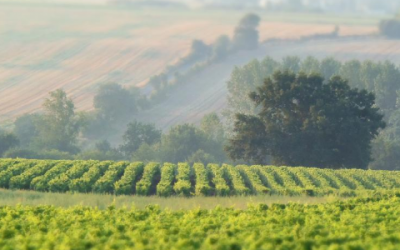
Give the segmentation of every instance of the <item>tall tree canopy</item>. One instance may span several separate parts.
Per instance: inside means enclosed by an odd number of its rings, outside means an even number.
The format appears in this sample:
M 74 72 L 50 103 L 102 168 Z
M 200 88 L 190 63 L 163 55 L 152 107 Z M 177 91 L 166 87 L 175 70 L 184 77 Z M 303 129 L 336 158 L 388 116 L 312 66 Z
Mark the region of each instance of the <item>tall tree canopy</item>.
M 130 93 L 127 89 L 125 89 L 120 85 L 113 83 L 109 83 L 107 84 L 101 85 L 97 93 L 94 98 L 94 106 L 99 115 L 107 120 L 115 122 L 129 119 L 138 109 L 136 97 Z
M 240 50 L 248 50 L 255 49 L 258 47 L 259 41 L 259 34 L 257 29 L 259 25 L 260 21 L 260 17 L 254 14 L 248 14 L 240 20 L 240 21 L 234 32 L 233 43 L 234 48 Z
M 12 148 L 16 147 L 19 145 L 19 141 L 17 137 L 14 134 L 1 131 L 0 132 L 0 157 L 8 150 Z
M 241 159 L 260 164 L 265 163 L 268 155 L 272 156 L 273 163 L 278 165 L 346 168 L 367 168 L 371 158 L 371 141 L 385 125 L 383 117 L 375 106 L 375 96 L 365 90 L 351 89 L 346 81 L 339 77 L 333 77 L 324 84 L 324 78 L 315 74 L 308 75 L 303 73 L 297 75 L 289 71 L 276 71 L 272 77 L 265 80 L 263 85 L 250 94 L 250 98 L 258 109 L 257 115 L 237 114 L 234 129 L 234 135 L 229 141 L 227 149 L 232 159 L 236 160 Z
M 20 146 L 25 147 L 29 147 L 32 142 L 34 139 L 38 134 L 37 128 L 35 123 L 40 119 L 40 115 L 36 114 L 26 114 L 17 118 L 15 122 L 14 123 L 14 133 L 18 138 L 20 142 Z
M 269 77 L 277 70 L 290 70 L 294 72 L 317 73 L 322 75 L 327 82 L 332 76 L 339 75 L 348 81 L 348 84 L 353 88 L 365 89 L 375 94 L 376 98 L 376 103 L 388 119 L 393 111 L 397 109 L 396 104 L 398 97 L 397 92 L 400 91 L 400 70 L 395 64 L 388 62 L 383 62 L 361 61 L 353 60 L 342 63 L 330 57 L 321 60 L 311 57 L 301 60 L 299 57 L 284 57 L 282 61 L 277 61 L 272 58 L 267 57 L 261 61 L 254 60 L 243 66 L 235 68 L 228 83 L 228 108 L 224 113 L 229 121 L 233 120 L 236 113 L 253 114 L 258 113 L 248 95 L 249 92 L 255 91 L 257 87 L 262 85 L 265 78 Z
M 66 152 L 75 153 L 79 150 L 76 144 L 81 125 L 81 122 L 79 118 L 75 113 L 75 107 L 73 101 L 67 97 L 66 93 L 63 90 L 59 89 L 53 92 L 50 92 L 50 97 L 46 99 L 43 105 L 44 113 L 36 123 L 36 128 L 38 132 L 38 135 L 35 139 L 37 144 L 36 148 L 54 149 Z
M 145 124 L 135 121 L 128 124 L 127 130 L 123 136 L 123 143 L 119 149 L 124 153 L 126 157 L 130 158 L 135 151 L 137 151 L 142 144 L 146 144 L 150 146 L 157 143 L 161 141 L 161 134 L 162 134 L 161 130 L 156 129 L 155 125 L 149 124 Z

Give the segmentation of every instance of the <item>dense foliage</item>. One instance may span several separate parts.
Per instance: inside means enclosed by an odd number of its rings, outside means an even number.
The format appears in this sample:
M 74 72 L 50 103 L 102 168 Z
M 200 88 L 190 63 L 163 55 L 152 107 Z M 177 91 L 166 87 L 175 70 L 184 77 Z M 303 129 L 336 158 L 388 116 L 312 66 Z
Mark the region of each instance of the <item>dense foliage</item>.
M 398 97 L 397 92 L 400 88 L 398 81 L 400 74 L 400 69 L 394 64 L 387 61 L 385 62 L 360 61 L 356 60 L 347 61 L 343 63 L 330 57 L 320 60 L 313 57 L 309 57 L 302 60 L 298 57 L 285 57 L 281 61 L 277 61 L 270 57 L 267 57 L 260 61 L 254 60 L 242 67 L 236 67 L 232 73 L 228 85 L 228 108 L 226 111 L 227 116 L 232 120 L 236 113 L 253 114 L 258 113 L 249 97 L 249 93 L 255 91 L 258 87 L 263 85 L 265 79 L 270 77 L 278 70 L 289 70 L 295 73 L 302 72 L 307 74 L 316 73 L 321 74 L 323 78 L 327 81 L 333 76 L 340 76 L 347 81 L 351 88 L 364 89 L 376 95 L 376 104 L 387 116 L 397 109 L 397 101 Z
M 17 137 L 13 134 L 0 131 L 0 156 L 1 156 L 8 150 L 19 145 L 20 142 Z
M 233 45 L 235 49 L 242 50 L 248 50 L 255 49 L 258 47 L 259 39 L 259 34 L 257 29 L 261 20 L 260 17 L 254 14 L 248 14 L 241 19 L 237 27 L 235 28 L 233 40 Z
M 367 168 L 370 161 L 370 143 L 385 126 L 378 108 L 375 107 L 375 96 L 365 90 L 351 89 L 345 80 L 337 76 L 326 81 L 319 75 L 294 74 L 288 71 L 277 71 L 271 78 L 267 78 L 262 86 L 258 87 L 256 92 L 250 93 L 250 97 L 258 111 L 257 115 L 237 114 L 234 127 L 234 136 L 229 140 L 228 151 L 234 160 L 242 159 L 257 164 L 266 164 L 268 155 L 272 156 L 273 164 L 277 165 L 343 168 Z
M 153 138 L 153 141 L 139 139 L 135 140 L 135 143 L 141 143 L 139 148 L 132 153 L 134 161 L 147 161 L 174 162 L 187 161 L 191 163 L 198 162 L 203 162 L 207 163 L 214 162 L 220 163 L 225 161 L 226 157 L 223 147 L 224 140 L 223 133 L 220 133 L 222 126 L 219 120 L 213 118 L 204 120 L 201 128 L 188 124 L 177 125 L 173 127 L 167 132 L 161 135 L 161 140 L 156 143 L 157 130 L 148 125 L 144 125 L 144 127 L 148 128 L 147 131 L 138 131 L 139 126 L 135 126 L 137 133 L 129 129 L 125 135 L 128 140 L 125 140 L 126 145 L 130 146 L 130 139 L 131 135 L 139 134 L 143 134 L 142 138 Z M 145 134 L 141 132 L 147 132 Z
M 383 20 L 379 25 L 379 30 L 381 34 L 381 35 L 385 36 L 389 38 L 400 39 L 400 20 L 398 19 L 389 19 L 387 20 Z
M 232 73 L 228 85 L 228 105 L 224 113 L 228 125 L 228 129 L 227 133 L 231 135 L 236 114 L 255 115 L 259 112 L 259 108 L 255 107 L 253 101 L 249 98 L 249 93 L 254 91 L 259 87 L 263 85 L 265 79 L 270 77 L 278 70 L 290 70 L 295 73 L 302 72 L 306 74 L 319 73 L 328 82 L 334 76 L 339 76 L 343 79 L 347 80 L 351 88 L 364 89 L 374 94 L 376 106 L 383 112 L 387 127 L 380 132 L 377 139 L 372 142 L 372 156 L 373 160 L 368 168 L 390 170 L 397 169 L 396 164 L 392 164 L 393 161 L 399 161 L 400 157 L 396 149 L 400 147 L 400 116 L 399 107 L 400 99 L 398 95 L 400 89 L 400 85 L 398 81 L 400 77 L 400 69 L 394 64 L 387 61 L 383 62 L 361 61 L 354 60 L 343 62 L 330 58 L 319 60 L 313 57 L 302 59 L 294 56 L 283 58 L 280 62 L 268 57 L 260 61 L 255 60 L 242 67 L 236 67 Z
M 104 210 L 85 207 L 60 208 L 51 206 L 39 206 L 35 207 L 25 206 L 9 207 L 0 207 L 0 248 L 5 250 L 24 249 L 38 250 L 57 249 L 121 249 L 176 250 L 209 249 L 240 249 L 253 250 L 260 249 L 273 250 L 296 249 L 300 250 L 319 249 L 382 249 L 393 250 L 398 249 L 400 239 L 398 233 L 400 206 L 400 199 L 395 195 L 383 195 L 377 198 L 359 199 L 314 205 L 289 204 L 251 205 L 245 210 L 226 208 L 182 210 L 178 211 L 162 210 L 157 206 L 149 206 L 145 209 L 117 209 L 111 206 Z
M 298 167 L 252 166 L 238 165 L 240 166 L 196 163 L 192 165 L 185 163 L 174 164 L 168 163 L 161 164 L 152 162 L 147 164 L 140 162 L 128 163 L 130 162 L 67 161 L 7 159 L 1 159 L 0 164 L 0 187 L 4 188 L 56 192 L 103 193 L 122 195 L 146 195 L 171 196 L 211 196 L 256 195 L 268 194 L 275 195 L 298 195 L 321 196 L 327 195 L 352 196 L 362 193 L 371 193 L 376 191 L 400 189 L 400 173 L 384 171 L 345 169 L 338 170 Z

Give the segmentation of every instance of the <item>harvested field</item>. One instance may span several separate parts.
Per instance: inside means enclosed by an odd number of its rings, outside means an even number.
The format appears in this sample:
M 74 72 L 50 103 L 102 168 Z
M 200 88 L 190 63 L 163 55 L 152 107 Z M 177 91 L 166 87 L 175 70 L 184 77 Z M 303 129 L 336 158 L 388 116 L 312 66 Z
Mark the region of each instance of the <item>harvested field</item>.
M 106 82 L 115 82 L 128 86 L 143 86 L 150 77 L 163 71 L 167 65 L 173 64 L 188 52 L 192 39 L 201 39 L 211 44 L 220 34 L 232 35 L 234 27 L 244 13 L 236 11 L 218 11 L 192 10 L 189 15 L 187 10 L 176 10 L 165 12 L 159 9 L 135 10 L 101 6 L 87 6 L 83 8 L 78 6 L 34 5 L 13 4 L 0 1 L 0 32 L 1 36 L 0 65 L 0 122 L 5 122 L 25 113 L 38 111 L 47 93 L 61 87 L 72 97 L 80 110 L 92 110 L 92 98 L 98 84 Z M 317 16 L 311 17 L 288 15 L 269 15 L 261 13 L 264 20 L 260 28 L 261 39 L 278 38 L 296 38 L 317 33 L 331 32 L 336 24 L 340 24 L 337 18 Z M 378 20 L 354 19 L 345 21 L 341 28 L 341 35 L 376 33 L 375 25 Z M 229 65 L 221 64 L 207 70 L 212 73 L 202 80 L 206 86 L 222 81 L 220 76 L 211 77 L 220 74 L 219 69 L 223 67 L 224 79 L 230 74 L 231 61 Z M 244 55 L 234 56 L 234 63 L 244 63 L 255 55 L 264 56 L 267 51 L 261 50 Z M 202 103 L 211 98 L 207 93 L 215 89 L 201 91 Z M 206 102 L 203 109 L 218 109 L 221 105 L 214 106 Z M 311 23 L 321 18 L 326 18 L 317 25 Z M 224 86 L 218 84 L 220 91 L 224 92 Z M 193 88 L 194 83 L 190 83 L 186 88 Z M 171 122 L 162 122 L 163 127 Z M 150 115 L 159 112 L 151 110 Z M 196 100 L 195 107 L 199 106 Z

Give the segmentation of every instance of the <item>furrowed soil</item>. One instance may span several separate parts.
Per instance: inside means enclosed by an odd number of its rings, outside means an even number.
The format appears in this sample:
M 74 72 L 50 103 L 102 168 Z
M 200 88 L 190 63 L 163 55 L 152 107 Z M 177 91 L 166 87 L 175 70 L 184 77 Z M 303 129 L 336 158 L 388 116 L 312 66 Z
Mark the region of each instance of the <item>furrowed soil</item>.
M 235 25 L 245 13 L 237 11 L 189 10 L 135 9 L 98 5 L 75 5 L 17 4 L 2 0 L 0 4 L 0 91 L 0 122 L 9 121 L 25 113 L 38 111 L 49 92 L 62 87 L 74 101 L 79 110 L 91 110 L 94 94 L 99 84 L 107 82 L 115 82 L 128 86 L 144 86 L 150 77 L 163 71 L 167 65 L 173 64 L 188 53 L 192 39 L 201 39 L 208 43 L 212 42 L 220 35 L 225 34 L 232 36 Z M 202 114 L 221 109 L 225 104 L 226 89 L 225 84 L 234 65 L 243 64 L 256 57 L 260 58 L 270 54 L 278 57 L 287 54 L 314 54 L 321 55 L 330 54 L 347 56 L 352 55 L 389 59 L 388 55 L 395 58 L 398 51 L 395 42 L 371 40 L 366 47 L 347 40 L 341 42 L 318 42 L 317 50 L 314 44 L 301 44 L 285 43 L 264 45 L 257 51 L 238 54 L 219 64 L 213 65 L 197 76 L 180 90 L 170 96 L 168 102 L 141 115 L 145 121 L 154 122 L 165 128 L 182 121 L 196 122 Z M 341 35 L 363 35 L 376 33 L 376 24 L 379 20 L 345 18 L 339 19 L 331 16 L 295 14 L 272 14 L 260 13 L 264 21 L 260 26 L 260 39 L 265 40 L 272 38 L 292 39 L 317 33 L 327 33 L 332 31 L 335 25 L 341 24 Z M 338 43 L 341 47 L 333 51 L 332 47 Z M 196 92 L 186 96 L 192 90 Z

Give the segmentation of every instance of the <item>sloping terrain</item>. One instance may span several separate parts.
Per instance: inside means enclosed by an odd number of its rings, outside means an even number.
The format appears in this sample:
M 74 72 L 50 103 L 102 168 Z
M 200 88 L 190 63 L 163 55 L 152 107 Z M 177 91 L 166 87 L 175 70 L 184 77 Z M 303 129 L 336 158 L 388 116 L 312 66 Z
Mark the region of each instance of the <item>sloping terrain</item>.
M 115 82 L 128 86 L 143 86 L 150 77 L 163 71 L 167 65 L 173 64 L 188 52 L 193 39 L 201 39 L 208 43 L 212 42 L 220 35 L 225 34 L 232 35 L 234 27 L 244 13 L 239 11 L 189 10 L 135 9 L 105 6 L 64 6 L 40 4 L 30 4 L 26 5 L 0 2 L 0 122 L 8 121 L 25 113 L 38 111 L 47 93 L 61 87 L 73 98 L 79 110 L 92 110 L 92 100 L 98 84 L 106 82 Z M 264 21 L 260 27 L 261 39 L 276 38 L 293 38 L 318 33 L 326 33 L 332 31 L 335 24 L 341 23 L 337 19 L 318 15 L 311 18 L 300 15 L 275 15 L 260 13 Z M 223 63 L 207 70 L 210 75 L 201 75 L 204 87 L 219 83 L 228 77 L 232 62 L 244 63 L 255 55 L 265 56 L 264 50 L 246 55 L 238 55 L 227 64 Z M 345 24 L 341 25 L 341 34 L 368 34 L 376 32 L 375 26 L 376 20 L 356 20 L 344 18 Z M 219 85 L 220 95 L 213 89 L 202 90 L 196 94 L 204 97 L 199 102 L 204 103 L 212 93 L 218 98 L 223 95 L 224 87 Z M 183 87 L 182 94 L 194 87 L 195 82 Z M 317 24 L 310 23 L 321 19 L 325 19 Z M 148 114 L 158 114 L 157 109 Z M 167 106 L 175 108 L 173 102 Z M 194 103 L 189 106 L 200 107 Z M 164 113 L 169 116 L 171 111 Z M 223 72 L 223 77 L 219 76 Z
M 400 64 L 400 43 L 396 41 L 377 38 L 343 38 L 334 40 L 318 40 L 303 42 L 272 42 L 264 44 L 257 50 L 245 53 L 243 52 L 230 57 L 225 62 L 213 65 L 192 78 L 192 80 L 171 94 L 166 101 L 150 110 L 138 114 L 136 118 L 144 122 L 153 123 L 164 130 L 175 124 L 184 123 L 198 123 L 205 114 L 212 112 L 221 112 L 227 103 L 226 97 L 228 92 L 226 84 L 234 67 L 243 65 L 255 58 L 262 59 L 266 56 L 270 56 L 278 60 L 286 56 L 298 56 L 304 58 L 308 56 L 313 56 L 321 59 L 328 56 L 331 56 L 343 61 L 355 59 L 364 60 L 382 61 L 389 60 L 397 64 Z

